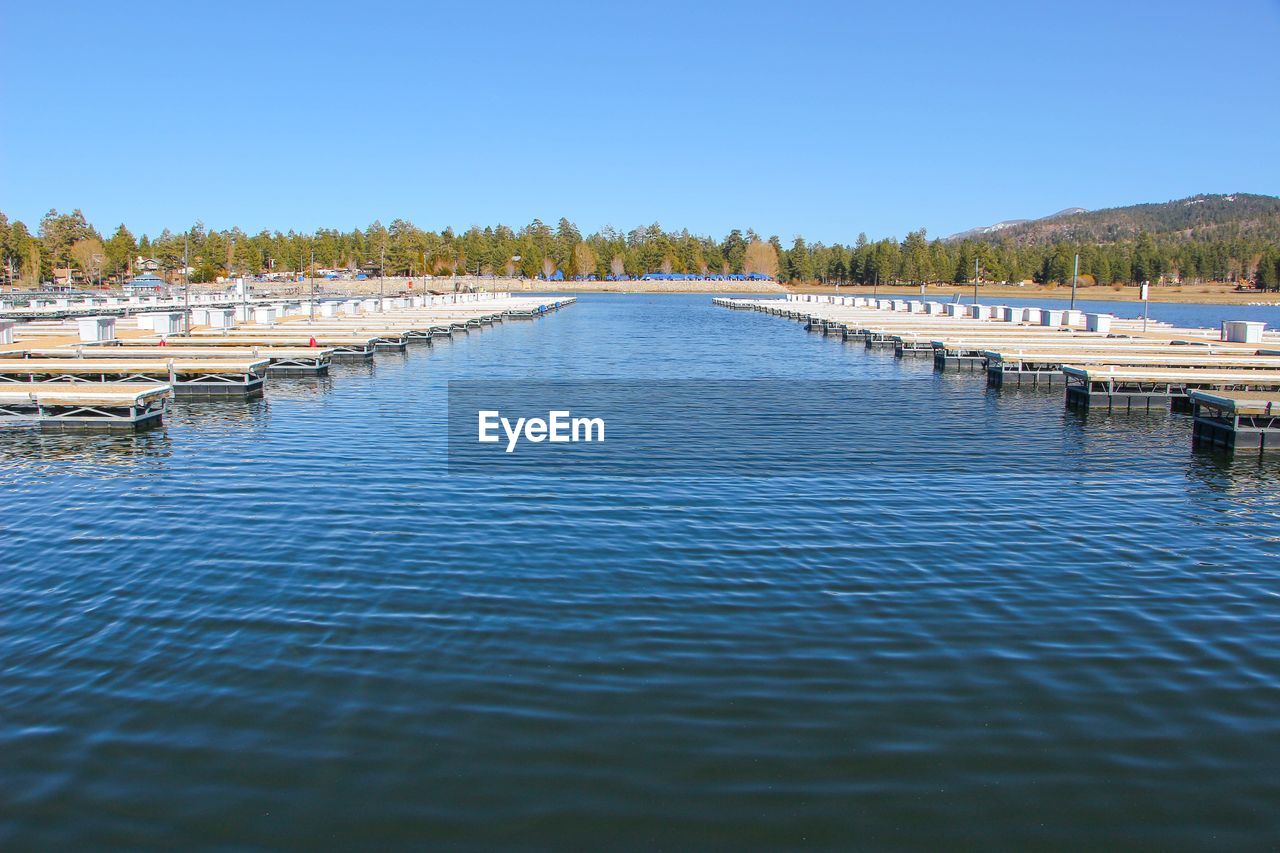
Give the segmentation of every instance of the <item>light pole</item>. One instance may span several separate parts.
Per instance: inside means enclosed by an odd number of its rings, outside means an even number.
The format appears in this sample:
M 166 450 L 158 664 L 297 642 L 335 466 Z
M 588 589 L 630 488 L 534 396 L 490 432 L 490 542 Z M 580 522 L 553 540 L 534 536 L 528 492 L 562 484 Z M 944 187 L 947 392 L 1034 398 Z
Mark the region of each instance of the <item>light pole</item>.
M 191 323 L 192 317 L 190 303 L 190 289 L 191 285 L 189 259 L 189 233 L 184 236 L 184 270 L 185 292 L 185 332 L 189 337 L 191 332 Z
M 1074 304 L 1076 296 L 1079 262 L 1079 257 L 1078 253 L 1074 257 L 1072 287 L 1070 305 L 1070 309 L 1074 309 Z
M 308 277 L 310 285 L 309 316 L 310 322 L 314 323 L 315 319 L 315 298 L 316 292 L 314 274 L 314 241 L 312 241 L 310 249 L 310 264 L 308 270 Z
M 978 299 L 979 275 L 979 259 L 975 256 L 975 266 L 974 289 L 973 304 L 977 305 Z
M 380 298 L 384 298 L 385 294 L 385 244 L 381 247 L 380 254 L 379 278 L 380 280 Z

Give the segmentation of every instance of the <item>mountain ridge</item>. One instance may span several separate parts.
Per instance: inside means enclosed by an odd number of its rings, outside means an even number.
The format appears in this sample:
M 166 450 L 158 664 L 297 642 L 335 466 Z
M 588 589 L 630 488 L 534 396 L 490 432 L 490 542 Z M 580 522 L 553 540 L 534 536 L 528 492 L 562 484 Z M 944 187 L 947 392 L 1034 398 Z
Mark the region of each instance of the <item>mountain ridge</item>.
M 1095 210 L 1067 208 L 1041 218 L 1008 220 L 959 232 L 943 239 L 949 241 L 1011 242 L 1020 245 L 1033 245 L 1069 240 L 1084 242 L 1109 242 L 1136 238 L 1141 233 L 1175 236 L 1185 240 L 1258 236 L 1280 240 L 1280 197 L 1239 192 L 1224 194 L 1200 194 L 1165 202 L 1145 203 Z

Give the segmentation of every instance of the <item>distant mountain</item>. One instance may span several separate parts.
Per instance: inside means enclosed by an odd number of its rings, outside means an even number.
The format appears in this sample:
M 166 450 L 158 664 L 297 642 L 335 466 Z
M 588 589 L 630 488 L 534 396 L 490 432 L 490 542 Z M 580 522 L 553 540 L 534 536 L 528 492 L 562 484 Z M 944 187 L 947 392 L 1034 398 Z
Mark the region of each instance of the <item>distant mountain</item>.
M 1227 195 L 1202 195 L 1161 203 L 1142 204 L 1091 211 L 1080 208 L 1069 208 L 1039 219 L 1011 220 L 973 229 L 951 236 L 947 240 L 1007 241 L 1021 245 L 1043 244 L 1064 240 L 1100 243 L 1131 239 L 1141 232 L 1170 235 L 1185 239 L 1228 239 L 1240 237 L 1256 237 L 1280 241 L 1280 197 L 1236 193 Z

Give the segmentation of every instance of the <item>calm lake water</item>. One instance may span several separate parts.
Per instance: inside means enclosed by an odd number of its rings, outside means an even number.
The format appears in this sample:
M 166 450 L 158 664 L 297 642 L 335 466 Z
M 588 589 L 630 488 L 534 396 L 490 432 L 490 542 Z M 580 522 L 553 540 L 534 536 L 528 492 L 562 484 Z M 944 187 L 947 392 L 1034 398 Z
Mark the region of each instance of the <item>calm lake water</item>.
M 932 365 L 822 339 L 783 319 L 712 307 L 709 296 L 594 295 L 537 322 L 515 322 L 365 366 L 337 365 L 328 379 L 271 379 L 265 401 L 179 404 L 164 429 L 129 437 L 84 437 L 0 429 L 0 848 L 516 846 L 668 847 L 827 846 L 1266 847 L 1280 838 L 1280 460 L 1193 453 L 1185 416 L 1083 417 L 1064 409 L 1061 392 L 988 392 L 980 374 L 934 374 Z M 448 379 L 656 380 L 718 379 L 840 380 L 875 388 L 876 416 L 848 410 L 814 470 L 772 477 L 541 478 L 535 474 L 450 475 L 444 449 Z M 1210 325 L 1240 309 L 1153 305 L 1151 316 Z M 936 412 L 973 448 L 961 462 L 936 452 Z

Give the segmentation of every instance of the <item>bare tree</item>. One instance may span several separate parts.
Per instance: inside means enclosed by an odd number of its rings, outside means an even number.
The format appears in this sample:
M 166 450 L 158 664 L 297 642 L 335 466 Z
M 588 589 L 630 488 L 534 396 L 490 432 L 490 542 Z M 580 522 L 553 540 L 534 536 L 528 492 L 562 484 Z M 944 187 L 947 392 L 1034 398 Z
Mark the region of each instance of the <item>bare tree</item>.
M 556 265 L 554 261 L 551 257 L 547 256 L 542 260 L 542 272 L 545 277 L 549 278 L 556 272 Z
M 744 272 L 749 274 L 753 273 L 766 275 L 772 278 L 776 278 L 778 274 L 778 261 L 777 252 L 771 244 L 763 241 L 755 240 L 748 245 L 745 251 L 743 266 Z
M 577 275 L 587 276 L 596 273 L 597 259 L 596 254 L 589 244 L 580 241 L 574 248 L 573 252 L 574 272 Z
M 92 281 L 100 276 L 105 253 L 103 245 L 100 241 L 94 238 L 83 238 L 72 244 L 70 252 L 73 259 L 83 272 L 88 280 Z
M 611 273 L 616 277 L 620 277 L 624 276 L 626 272 L 625 267 L 625 263 L 622 255 L 618 254 L 613 257 L 610 264 Z

